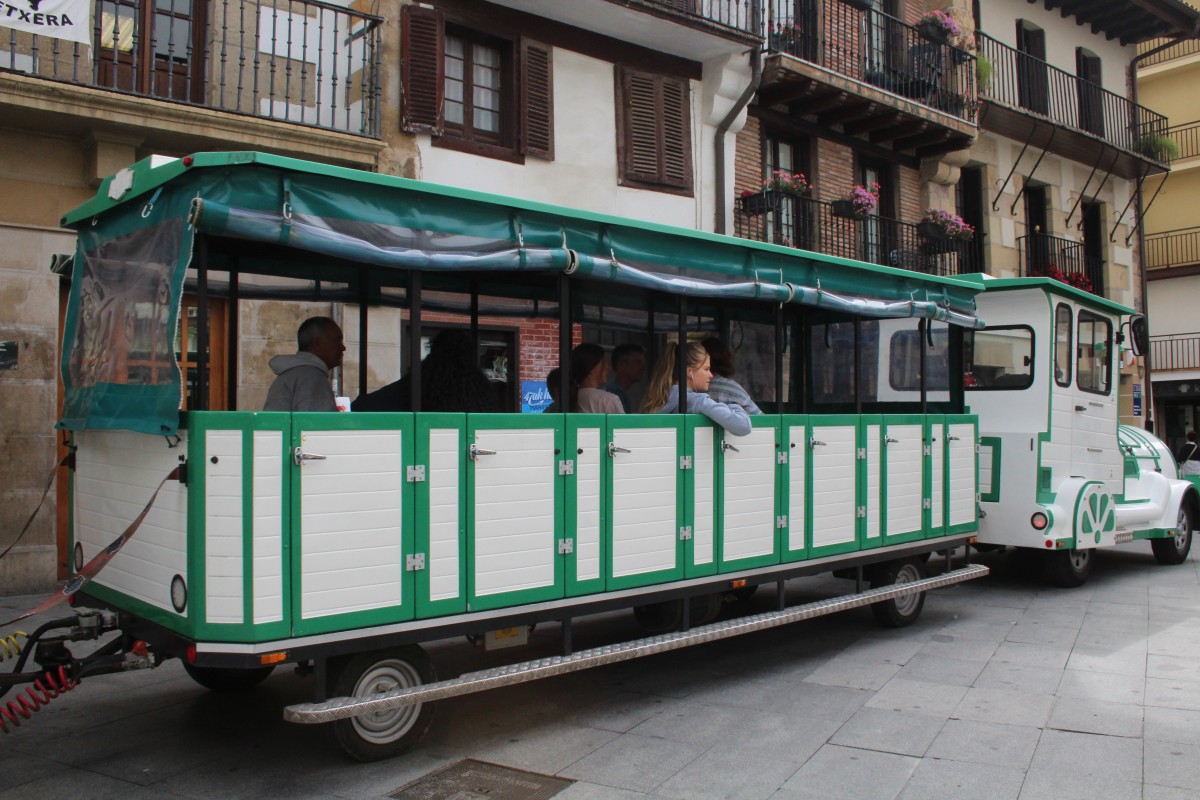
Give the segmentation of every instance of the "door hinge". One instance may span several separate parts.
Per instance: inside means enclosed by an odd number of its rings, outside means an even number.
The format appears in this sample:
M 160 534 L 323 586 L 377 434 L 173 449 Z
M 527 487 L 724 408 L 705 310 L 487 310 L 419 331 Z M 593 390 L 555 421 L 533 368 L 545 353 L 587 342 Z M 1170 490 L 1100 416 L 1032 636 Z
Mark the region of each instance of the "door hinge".
M 858 448 L 856 452 L 856 458 L 859 460 L 866 460 L 867 456 L 867 448 Z
M 927 445 L 923 447 L 923 456 L 932 456 L 932 448 Z
M 788 452 L 781 452 L 777 454 L 777 463 L 781 465 L 788 463 Z
M 574 475 L 574 460 L 568 460 L 559 461 L 559 475 Z
M 867 515 L 867 510 L 865 506 L 858 506 L 856 510 L 856 518 L 865 518 Z
M 689 455 L 679 456 L 679 470 L 690 470 L 693 466 L 693 457 Z
M 975 498 L 975 502 L 978 504 L 982 502 L 981 497 L 981 493 L 976 493 Z
M 931 499 L 926 497 L 923 501 L 923 509 L 931 509 L 932 507 Z
M 421 571 L 425 569 L 425 553 L 417 553 L 406 556 L 406 571 Z
M 974 450 L 977 455 L 980 451 L 980 447 L 979 443 L 975 443 L 974 446 Z
M 778 515 L 776 519 L 776 527 L 780 529 L 785 529 L 788 525 L 788 515 Z
M 568 538 L 559 539 L 557 545 L 557 552 L 561 555 L 573 553 L 573 540 Z
M 407 467 L 406 473 L 407 477 L 407 482 L 415 483 L 420 482 L 425 482 L 426 478 L 426 469 L 425 465 L 413 465 Z
M 680 540 L 692 540 L 692 526 L 681 526 L 679 530 L 679 536 Z

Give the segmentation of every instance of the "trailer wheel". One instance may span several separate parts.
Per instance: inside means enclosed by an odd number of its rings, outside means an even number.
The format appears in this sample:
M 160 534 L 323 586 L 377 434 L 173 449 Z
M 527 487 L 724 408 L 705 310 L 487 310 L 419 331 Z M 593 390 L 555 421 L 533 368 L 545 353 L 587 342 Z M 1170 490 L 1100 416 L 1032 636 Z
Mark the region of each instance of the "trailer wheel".
M 183 659 L 182 663 L 186 673 L 199 685 L 212 691 L 221 692 L 236 692 L 247 691 L 257 686 L 273 672 L 274 666 L 243 669 L 196 666 Z
M 1157 563 L 1165 565 L 1177 565 L 1182 563 L 1187 559 L 1192 542 L 1193 532 L 1193 523 L 1190 509 L 1186 500 L 1179 508 L 1176 531 L 1175 535 L 1167 538 L 1151 540 L 1152 549 Z
M 871 609 L 877 621 L 884 627 L 899 628 L 911 625 L 921 614 L 925 598 L 925 592 L 918 593 L 882 601 L 872 604 Z M 924 569 L 921 561 L 915 558 L 909 558 L 889 562 L 878 568 L 871 582 L 871 588 L 877 588 L 912 582 L 924 578 Z
M 369 762 L 393 756 L 411 749 L 424 735 L 431 724 L 434 708 L 431 703 L 421 703 L 334 721 L 332 727 L 335 742 L 349 755 L 358 761 Z M 436 673 L 424 650 L 414 645 L 384 651 L 361 653 L 344 662 L 333 678 L 331 697 L 360 696 L 415 686 L 436 681 Z
M 634 615 L 638 623 L 648 634 L 660 634 L 678 630 L 682 624 L 683 599 L 642 605 L 634 607 Z M 722 610 L 723 602 L 723 594 L 708 594 L 693 597 L 690 602 L 689 621 L 692 627 L 708 624 L 716 620 Z
M 1084 584 L 1090 575 L 1095 561 L 1093 549 L 1075 549 L 1052 551 L 1044 554 L 1047 559 L 1045 563 L 1047 576 L 1054 585 L 1064 588 L 1075 588 Z

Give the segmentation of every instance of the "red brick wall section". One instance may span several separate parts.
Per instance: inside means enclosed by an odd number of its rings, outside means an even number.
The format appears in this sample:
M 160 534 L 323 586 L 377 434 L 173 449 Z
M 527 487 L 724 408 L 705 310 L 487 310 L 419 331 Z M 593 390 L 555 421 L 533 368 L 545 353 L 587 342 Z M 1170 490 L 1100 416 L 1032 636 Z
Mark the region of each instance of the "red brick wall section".
M 748 114 L 745 126 L 737 135 L 735 144 L 736 148 L 734 182 L 734 197 L 740 196 L 744 191 L 755 192 L 761 188 L 763 163 L 761 121 L 752 114 Z
M 920 219 L 923 210 L 920 205 L 921 192 L 920 175 L 919 170 L 908 167 L 899 167 L 899 183 L 897 196 L 899 202 L 898 217 L 901 221 L 914 222 Z
M 830 140 L 820 139 L 816 143 L 817 153 L 813 179 L 816 185 L 814 196 L 817 200 L 829 201 L 846 198 L 851 188 L 857 183 L 854 154 L 850 147 Z

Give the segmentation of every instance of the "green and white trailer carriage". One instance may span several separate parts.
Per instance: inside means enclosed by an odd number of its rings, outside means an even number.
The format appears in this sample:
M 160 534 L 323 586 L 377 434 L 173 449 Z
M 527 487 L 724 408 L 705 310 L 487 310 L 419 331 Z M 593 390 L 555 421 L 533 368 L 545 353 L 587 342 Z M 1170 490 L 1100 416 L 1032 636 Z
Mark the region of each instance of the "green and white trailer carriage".
M 988 321 L 986 330 L 974 332 L 966 362 L 968 406 L 980 421 L 980 545 L 1030 548 L 1044 553 L 1050 578 L 1062 586 L 1079 586 L 1092 570 L 1094 550 L 1133 540 L 1150 539 L 1156 560 L 1164 564 L 1182 564 L 1190 550 L 1195 521 L 1200 518 L 1200 497 L 1191 481 L 1178 477 L 1176 461 L 1164 443 L 1143 429 L 1118 424 L 1119 360 L 1126 347 L 1140 353 L 1147 347 L 1145 321 L 1131 309 L 1047 278 L 998 279 L 976 276 L 984 291 L 976 298 L 980 315 Z
M 77 604 L 110 609 L 101 626 L 123 632 L 116 654 L 148 653 L 149 664 L 179 656 L 195 679 L 212 688 L 253 684 L 279 663 L 312 665 L 316 703 L 286 710 L 296 722 L 333 721 L 338 741 L 356 758 L 375 758 L 410 747 L 428 726 L 431 700 L 730 636 L 841 609 L 870 605 L 886 625 L 916 620 L 926 591 L 987 573 L 970 563 L 927 578 L 923 561 L 933 552 L 961 552 L 978 530 L 977 415 L 964 412 L 963 334 L 980 326 L 977 283 L 869 265 L 781 247 L 251 153 L 213 153 L 141 162 L 105 181 L 95 199 L 63 218 L 78 234 L 63 352 L 64 427 L 74 452 L 70 483 L 71 541 L 78 570 L 120 538 L 106 566 L 75 597 Z M 420 410 L 419 380 L 405 413 L 278 413 L 237 407 L 238 306 L 266 298 L 335 302 L 358 324 L 360 391 L 366 389 L 370 310 L 403 307 L 411 364 L 419 361 L 423 311 L 457 309 L 474 321 L 494 307 L 557 320 L 560 352 L 566 353 L 579 326 L 631 319 L 658 342 L 741 325 L 768 332 L 764 363 L 773 380 L 749 436 L 734 438 L 698 415 L 454 414 Z M 456 634 L 479 635 L 547 621 L 561 623 L 563 655 L 438 682 L 418 644 Z M 634 608 L 659 634 L 594 650 L 571 652 L 571 620 L 618 608 Z M 788 605 L 787 580 L 832 571 L 857 579 L 855 594 L 816 603 Z M 714 623 L 722 593 L 769 583 L 778 587 L 778 610 Z M 194 299 L 192 366 L 182 382 L 175 353 L 181 296 Z M 228 341 L 223 408 L 211 408 L 212 347 Z M 222 336 L 208 329 L 206 305 L 218 296 L 233 308 Z M 153 497 L 140 528 L 130 528 Z

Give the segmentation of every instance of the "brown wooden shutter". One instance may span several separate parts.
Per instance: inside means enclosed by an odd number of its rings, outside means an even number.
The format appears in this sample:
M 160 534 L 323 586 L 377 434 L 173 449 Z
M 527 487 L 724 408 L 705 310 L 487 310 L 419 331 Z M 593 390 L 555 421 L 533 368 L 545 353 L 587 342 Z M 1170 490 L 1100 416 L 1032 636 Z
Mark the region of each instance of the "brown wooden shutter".
M 553 53 L 549 46 L 522 38 L 520 49 L 521 150 L 524 154 L 550 160 L 554 159 L 553 112 Z
M 685 188 L 691 185 L 692 166 L 690 128 L 690 111 L 688 99 L 688 85 L 686 80 L 670 78 L 661 78 L 662 112 L 662 183 Z
M 623 182 L 638 183 L 689 190 L 692 186 L 692 167 L 689 90 L 687 80 L 621 69 L 619 73 L 619 154 Z
M 626 114 L 625 134 L 626 144 L 626 177 L 647 182 L 659 182 L 660 144 L 658 112 L 658 96 L 655 77 L 627 71 L 626 76 L 624 98 Z
M 402 44 L 401 79 L 402 101 L 401 127 L 404 131 L 442 135 L 444 123 L 444 17 L 440 11 L 422 6 L 409 5 L 402 8 Z

